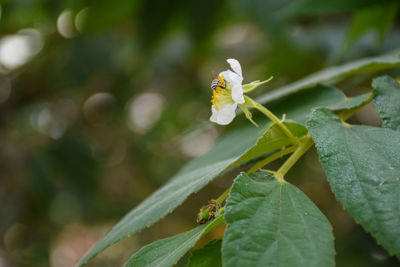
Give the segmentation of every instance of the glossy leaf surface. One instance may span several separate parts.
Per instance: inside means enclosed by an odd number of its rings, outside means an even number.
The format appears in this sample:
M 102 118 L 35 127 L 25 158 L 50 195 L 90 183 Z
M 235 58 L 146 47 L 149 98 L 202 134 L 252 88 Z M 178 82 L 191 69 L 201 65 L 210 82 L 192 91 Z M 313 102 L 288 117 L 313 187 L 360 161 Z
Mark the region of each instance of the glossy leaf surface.
M 334 248 L 332 230 L 329 222 L 314 204 L 296 187 L 287 183 L 279 183 L 271 174 L 259 172 L 249 175 L 242 173 L 235 179 L 233 187 L 227 202 L 225 213 L 225 219 L 228 225 L 223 241 L 222 251 L 223 257 L 223 266 L 250 266 L 334 266 Z
M 308 124 L 309 131 L 316 144 L 320 159 L 327 175 L 331 187 L 337 198 L 348 212 L 369 232 L 376 238 L 378 242 L 391 253 L 400 256 L 400 200 L 400 136 L 398 132 L 390 129 L 361 126 L 352 126 L 342 122 L 337 116 L 327 109 L 318 109 L 313 112 Z

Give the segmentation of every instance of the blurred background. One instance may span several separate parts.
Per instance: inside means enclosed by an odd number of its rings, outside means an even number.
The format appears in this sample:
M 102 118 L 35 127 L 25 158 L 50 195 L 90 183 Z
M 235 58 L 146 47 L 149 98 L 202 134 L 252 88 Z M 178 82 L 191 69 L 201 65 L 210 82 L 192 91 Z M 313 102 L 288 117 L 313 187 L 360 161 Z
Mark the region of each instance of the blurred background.
M 163 184 L 189 160 L 205 153 L 228 128 L 209 124 L 211 91 L 210 83 L 214 75 L 229 67 L 225 60 L 231 56 L 242 63 L 245 82 L 275 76 L 271 83 L 257 91 L 263 93 L 296 80 L 322 68 L 362 57 L 378 55 L 400 47 L 399 1 L 365 0 L 270 0 L 232 1 L 138 0 L 94 1 L 60 0 L 2 0 L 0 6 L 0 266 L 71 266 L 125 214 Z M 330 190 L 314 150 L 310 151 L 289 174 L 289 181 L 299 186 L 322 210 L 334 226 L 337 266 L 398 266 L 399 262 L 384 251 L 338 204 Z M 219 196 L 231 183 L 236 171 L 217 179 L 200 192 L 192 196 L 173 213 L 150 228 L 123 240 L 97 256 L 87 266 L 119 266 L 136 250 L 147 243 L 185 231 L 195 226 L 195 217 L 200 207 L 211 198 Z M 356 95 L 370 90 L 370 80 L 378 73 L 348 79 L 339 85 L 349 95 Z M 352 122 L 379 126 L 379 117 L 370 105 L 353 117 Z M 205 238 L 197 247 L 223 234 L 222 227 Z M 396 76 L 400 72 L 391 70 L 385 72 Z M 241 123 L 239 118 L 231 128 Z M 184 265 L 185 258 L 177 265 Z

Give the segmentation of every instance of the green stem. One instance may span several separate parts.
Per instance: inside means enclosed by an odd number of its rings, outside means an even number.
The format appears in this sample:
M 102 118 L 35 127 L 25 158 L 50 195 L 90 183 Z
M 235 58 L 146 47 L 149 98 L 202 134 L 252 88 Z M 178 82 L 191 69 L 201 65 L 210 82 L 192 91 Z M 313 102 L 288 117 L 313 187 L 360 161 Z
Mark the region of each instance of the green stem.
M 285 155 L 293 152 L 294 150 L 295 152 L 295 147 L 291 146 L 293 147 L 287 147 L 287 148 L 277 152 L 259 162 L 254 165 L 251 169 L 246 172 L 248 174 L 250 174 L 256 171 L 263 166 Z M 229 194 L 232 188 L 232 186 L 231 185 L 228 189 L 221 194 L 216 201 L 217 203 L 221 205 L 225 200 Z
M 305 137 L 295 151 L 287 160 L 278 170 L 275 174 L 276 179 L 277 178 L 278 182 L 285 183 L 284 177 L 286 174 L 301 157 L 312 145 L 313 141 L 310 136 Z
M 216 201 L 219 205 L 221 205 L 227 197 L 229 194 L 232 188 L 232 184 L 225 192 L 221 194 Z
M 283 156 L 293 152 L 297 149 L 296 148 L 295 146 L 291 146 L 277 152 L 273 154 L 268 157 L 257 163 L 250 169 L 245 173 L 250 174 L 254 172 L 271 162 Z
M 250 106 L 255 107 L 278 125 L 291 140 L 295 146 L 286 147 L 286 148 L 273 154 L 259 162 L 255 164 L 252 168 L 247 171 L 247 174 L 251 174 L 267 164 L 283 156 L 294 152 L 276 172 L 266 170 L 264 171 L 271 172 L 280 183 L 286 183 L 284 177 L 287 173 L 294 165 L 303 155 L 314 143 L 312 139 L 309 134 L 301 139 L 294 137 L 290 131 L 274 114 L 264 107 L 246 96 L 245 95 L 246 101 L 250 102 Z M 363 104 L 356 108 L 348 110 L 345 110 L 338 114 L 339 118 L 343 121 L 347 120 L 350 117 L 356 112 L 371 101 L 371 96 Z M 220 206 L 228 196 L 232 188 L 232 184 L 228 189 L 221 194 L 216 201 Z M 221 216 L 216 218 L 207 231 L 208 232 L 213 229 L 224 221 L 222 214 Z
M 278 125 L 288 138 L 291 140 L 292 144 L 299 144 L 299 139 L 292 134 L 292 133 L 282 121 L 273 114 L 273 113 L 263 106 L 245 95 L 245 101 L 249 103 L 249 106 L 253 107 L 257 109 Z
M 278 182 L 285 183 L 284 177 L 286 174 L 301 157 L 313 144 L 314 143 L 312 139 L 308 134 L 306 137 L 301 140 L 300 139 L 300 144 L 294 152 L 280 168 L 274 174 L 278 181 Z M 367 104 L 371 102 L 371 95 L 364 103 L 356 108 L 351 109 L 349 110 L 345 110 L 338 114 L 338 116 L 343 122 L 345 121 L 349 118 L 355 113 Z

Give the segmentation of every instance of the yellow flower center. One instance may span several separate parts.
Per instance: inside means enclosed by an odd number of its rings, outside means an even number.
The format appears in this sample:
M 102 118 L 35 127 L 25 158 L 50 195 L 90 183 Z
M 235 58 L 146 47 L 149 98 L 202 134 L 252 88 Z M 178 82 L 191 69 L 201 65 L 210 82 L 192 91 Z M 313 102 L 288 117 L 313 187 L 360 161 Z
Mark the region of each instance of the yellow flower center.
M 219 107 L 219 106 L 227 103 L 232 102 L 231 92 L 231 88 L 230 84 L 227 83 L 224 78 L 222 74 L 218 79 L 218 85 L 213 91 L 211 102 L 213 106 L 217 111 Z

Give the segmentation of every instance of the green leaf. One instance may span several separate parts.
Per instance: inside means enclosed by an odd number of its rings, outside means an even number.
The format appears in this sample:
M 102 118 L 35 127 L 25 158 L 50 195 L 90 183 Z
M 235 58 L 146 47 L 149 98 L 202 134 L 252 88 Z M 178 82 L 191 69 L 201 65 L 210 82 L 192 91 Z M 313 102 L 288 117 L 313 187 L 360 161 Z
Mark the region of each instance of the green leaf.
M 367 101 L 368 101 L 368 94 L 364 94 L 356 97 L 347 98 L 343 93 L 334 87 L 322 85 L 317 85 L 309 90 L 296 93 L 286 97 L 282 100 L 270 106 L 270 109 L 279 117 L 286 113 L 286 118 L 296 121 L 296 122 L 304 125 L 312 109 L 318 107 L 327 107 L 332 110 L 336 110 L 349 109 L 357 107 Z
M 278 125 L 274 124 L 269 124 L 264 133 L 258 140 L 255 146 L 254 146 L 231 166 L 237 166 L 243 163 L 260 156 L 286 146 L 290 144 L 290 139 L 286 136 Z M 290 131 L 297 137 L 301 137 L 307 134 L 307 129 L 303 126 L 299 124 L 292 122 L 288 121 L 284 123 Z
M 200 238 L 218 225 L 223 222 L 223 215 L 205 225 L 199 226 L 189 231 L 164 239 L 156 241 L 142 248 L 130 257 L 124 266 L 126 267 L 147 266 L 167 267 L 171 266 L 177 262 L 189 249 L 193 247 Z
M 400 152 L 400 134 L 396 131 L 390 129 L 361 126 L 352 126 L 344 123 L 328 109 L 316 109 L 307 124 L 311 135 L 315 142 L 322 163 L 333 191 L 338 199 L 344 207 L 355 219 L 359 223 L 376 238 L 378 242 L 391 253 L 400 256 Z
M 398 4 L 397 1 L 392 1 L 381 4 L 383 3 L 359 10 L 356 14 L 352 22 L 347 36 L 345 42 L 345 49 L 347 49 L 359 39 L 362 35 L 371 30 L 376 30 L 378 36 L 377 40 L 378 44 L 382 44 L 385 34 L 393 23 L 395 18 L 396 13 Z
M 344 100 L 334 104 L 328 106 L 329 109 L 332 110 L 336 110 L 351 109 L 356 108 L 366 103 L 371 100 L 371 93 L 367 93 L 354 97 L 349 97 L 351 98 L 343 97 L 345 98 Z
M 356 74 L 381 70 L 400 66 L 400 51 L 396 51 L 376 57 L 366 58 L 347 63 L 340 66 L 330 67 L 310 75 L 291 84 L 279 88 L 271 92 L 265 94 L 256 100 L 258 103 L 265 104 L 302 90 L 309 89 L 318 84 L 327 82 L 334 83 L 334 79 Z
M 383 122 L 383 127 L 388 128 L 395 130 L 400 130 L 400 84 L 394 79 L 389 76 L 382 76 L 374 79 L 372 84 L 373 90 L 373 103 L 375 107 L 378 111 Z
M 208 184 L 211 180 L 217 176 L 226 168 L 238 159 L 255 144 L 262 133 L 262 129 L 257 128 L 253 126 L 240 129 L 231 133 L 220 140 L 207 154 L 192 161 L 184 167 L 167 183 L 155 192 L 126 215 L 81 259 L 79 266 L 85 263 L 91 258 L 106 248 L 124 237 L 151 225 L 169 213 L 179 205 L 192 193 L 196 192 Z
M 257 128 L 250 124 L 246 127 L 233 131 L 225 136 L 205 155 L 193 160 L 188 164 L 169 181 L 126 215 L 82 258 L 78 265 L 82 265 L 109 246 L 123 238 L 155 223 L 173 210 L 179 205 L 191 194 L 198 191 L 230 166 L 238 165 L 234 163 L 238 160 L 256 144 L 265 131 L 261 128 Z M 318 86 L 308 91 L 298 93 L 288 97 L 277 105 L 278 108 L 271 108 L 279 114 L 286 113 L 288 119 L 294 119 L 300 123 L 304 123 L 312 108 L 317 107 L 325 107 L 346 102 L 346 98 L 343 93 L 333 87 L 322 86 Z M 292 126 L 298 128 L 299 135 L 302 131 L 300 126 Z M 246 160 L 251 159 L 252 155 L 247 155 Z M 243 157 L 239 162 L 244 162 Z
M 282 102 L 278 102 L 270 108 L 276 115 L 281 116 L 285 113 L 287 118 L 294 120 L 299 123 L 288 121 L 285 122 L 286 126 L 290 129 L 295 136 L 300 137 L 304 136 L 308 132 L 306 128 L 300 124 L 305 124 L 312 109 L 319 106 L 322 107 L 327 107 L 332 110 L 340 110 L 356 108 L 370 100 L 370 93 L 365 94 L 355 97 L 347 98 L 342 92 L 335 88 L 330 86 L 318 85 L 311 90 L 298 93 L 288 96 Z M 241 158 L 234 162 L 230 167 L 237 166 L 243 163 L 288 145 L 290 144 L 290 140 L 277 125 L 273 125 L 269 124 L 266 128 L 263 134 L 258 140 L 255 146 L 245 153 Z
M 239 266 L 243 267 L 268 266 L 334 266 L 334 249 L 332 229 L 328 221 L 316 206 L 296 187 L 287 183 L 280 183 L 271 175 L 267 173 L 256 173 L 249 175 L 242 173 L 235 179 L 231 193 L 227 200 L 225 211 L 225 217 L 228 227 L 224 236 L 222 248 L 223 266 Z
M 202 248 L 197 250 L 192 251 L 187 267 L 221 267 L 222 265 L 221 259 L 222 255 L 221 254 L 221 250 L 222 240 L 220 239 L 212 241 Z

